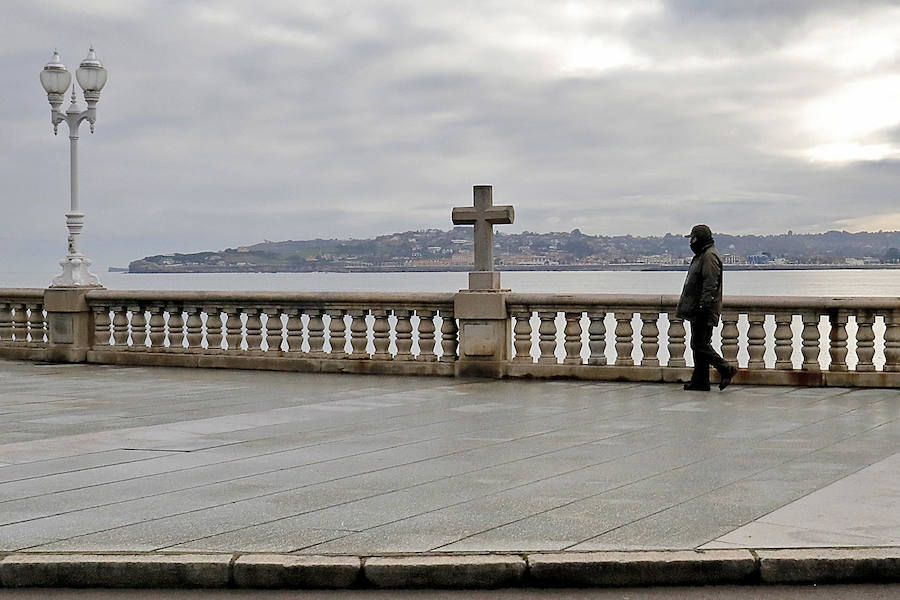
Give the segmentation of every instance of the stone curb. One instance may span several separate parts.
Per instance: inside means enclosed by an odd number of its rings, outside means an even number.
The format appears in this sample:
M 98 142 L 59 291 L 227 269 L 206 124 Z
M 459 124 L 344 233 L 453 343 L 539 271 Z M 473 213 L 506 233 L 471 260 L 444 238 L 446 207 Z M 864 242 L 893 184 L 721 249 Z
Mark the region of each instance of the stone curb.
M 766 583 L 796 584 L 900 581 L 900 547 L 853 549 L 823 548 L 819 549 L 777 550 L 757 550 L 761 580 Z
M 757 570 L 756 558 L 747 550 L 716 550 L 703 552 L 687 551 L 631 552 L 608 552 L 541 554 L 528 556 L 531 580 L 535 585 L 544 587 L 643 586 L 666 585 L 703 585 L 747 583 L 753 581 Z
M 900 582 L 900 547 L 838 549 L 834 548 L 779 550 L 731 550 L 537 553 L 419 554 L 358 557 L 273 554 L 60 554 L 12 553 L 0 560 L 0 587 L 141 587 L 279 589 L 322 588 L 452 588 L 642 586 L 739 584 L 794 584 L 872 582 Z
M 293 589 L 302 588 L 327 588 L 338 589 L 352 587 L 357 584 L 361 573 L 361 560 L 354 556 L 270 555 L 246 555 L 238 558 L 234 563 L 233 579 L 236 587 L 241 588 Z
M 366 582 L 377 588 L 485 588 L 518 587 L 523 583 L 528 565 L 521 555 L 499 555 L 462 555 L 374 557 L 365 560 L 363 566 L 363 576 Z
M 158 588 L 162 587 L 213 588 L 227 587 L 229 583 L 232 555 L 143 555 L 13 554 L 0 561 L 0 587 L 137 587 Z

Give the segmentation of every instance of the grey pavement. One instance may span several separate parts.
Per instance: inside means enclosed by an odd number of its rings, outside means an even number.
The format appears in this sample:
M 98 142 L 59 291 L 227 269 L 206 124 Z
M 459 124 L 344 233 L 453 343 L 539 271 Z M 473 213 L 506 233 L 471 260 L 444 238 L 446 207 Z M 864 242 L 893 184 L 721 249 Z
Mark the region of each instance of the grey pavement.
M 476 552 L 900 546 L 900 390 L 732 386 L 724 392 L 684 392 L 678 385 L 560 381 L 515 381 L 40 364 L 0 360 L 0 552 L 252 552 L 362 555 L 421 552 Z

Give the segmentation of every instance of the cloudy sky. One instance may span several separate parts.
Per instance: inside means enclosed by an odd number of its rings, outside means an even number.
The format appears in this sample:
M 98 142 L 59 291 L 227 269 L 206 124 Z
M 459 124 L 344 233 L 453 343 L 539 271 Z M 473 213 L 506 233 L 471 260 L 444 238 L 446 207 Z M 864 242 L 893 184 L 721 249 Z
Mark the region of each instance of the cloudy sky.
M 840 0 L 530 1 L 330 0 L 317 1 L 5 0 L 0 5 L 0 121 L 2 226 L 0 249 L 21 268 L 52 268 L 65 251 L 64 213 L 69 209 L 67 127 L 54 138 L 38 73 L 56 47 L 72 72 L 92 44 L 111 74 L 98 107 L 96 134 L 83 127 L 79 148 L 82 210 L 87 214 L 82 246 L 100 270 L 150 254 L 210 250 L 268 240 L 371 236 L 410 229 L 449 228 L 451 207 L 471 203 L 473 184 L 493 184 L 495 204 L 514 204 L 517 221 L 504 231 L 581 231 L 591 234 L 685 232 L 697 221 L 729 234 L 900 229 L 900 3 Z

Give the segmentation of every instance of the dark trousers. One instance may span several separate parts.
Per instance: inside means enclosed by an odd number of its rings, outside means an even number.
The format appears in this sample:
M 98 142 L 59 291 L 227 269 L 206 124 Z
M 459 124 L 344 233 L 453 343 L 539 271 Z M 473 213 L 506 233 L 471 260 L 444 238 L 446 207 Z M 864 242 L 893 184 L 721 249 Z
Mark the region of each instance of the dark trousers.
M 730 365 L 712 348 L 711 341 L 713 328 L 706 319 L 700 320 L 691 320 L 691 348 L 693 353 L 694 367 L 690 384 L 699 387 L 708 387 L 710 383 L 709 372 L 709 367 L 713 365 L 722 376 L 730 374 Z

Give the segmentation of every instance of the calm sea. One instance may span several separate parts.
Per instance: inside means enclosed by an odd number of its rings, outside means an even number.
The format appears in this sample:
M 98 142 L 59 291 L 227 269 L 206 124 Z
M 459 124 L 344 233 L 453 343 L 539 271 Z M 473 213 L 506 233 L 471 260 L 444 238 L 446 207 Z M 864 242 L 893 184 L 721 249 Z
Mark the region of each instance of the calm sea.
M 467 287 L 467 274 L 458 272 L 418 273 L 257 273 L 137 274 L 96 272 L 107 289 L 184 290 L 338 291 L 452 292 Z M 724 281 L 725 295 L 844 296 L 879 296 L 900 297 L 900 270 L 836 270 L 761 271 L 726 271 Z M 632 293 L 679 294 L 685 276 L 684 272 L 601 271 L 585 272 L 537 272 L 504 272 L 501 279 L 503 287 L 518 292 L 577 293 Z M 46 287 L 55 275 L 49 273 L 0 273 L 0 287 Z

